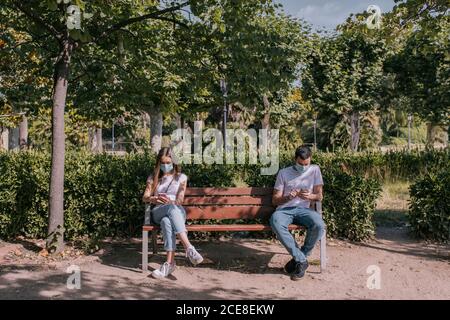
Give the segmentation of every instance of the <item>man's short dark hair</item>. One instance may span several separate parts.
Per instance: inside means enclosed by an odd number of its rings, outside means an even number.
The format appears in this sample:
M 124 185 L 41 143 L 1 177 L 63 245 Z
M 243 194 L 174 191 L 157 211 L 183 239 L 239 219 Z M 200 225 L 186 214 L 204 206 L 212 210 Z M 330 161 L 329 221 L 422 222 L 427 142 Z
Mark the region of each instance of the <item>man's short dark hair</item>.
M 295 152 L 295 158 L 299 158 L 299 157 L 303 160 L 310 158 L 312 153 L 310 148 L 307 146 L 305 145 L 301 145 L 303 146 L 298 147 Z

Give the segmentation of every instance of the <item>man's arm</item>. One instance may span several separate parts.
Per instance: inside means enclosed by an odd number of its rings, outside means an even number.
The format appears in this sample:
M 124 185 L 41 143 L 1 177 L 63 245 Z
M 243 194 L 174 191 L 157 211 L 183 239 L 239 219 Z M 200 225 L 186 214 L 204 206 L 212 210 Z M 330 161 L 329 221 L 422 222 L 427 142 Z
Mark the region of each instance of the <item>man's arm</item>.
M 287 196 L 283 196 L 283 191 L 281 190 L 275 189 L 273 190 L 272 203 L 273 205 L 277 206 L 287 202 L 294 198 L 296 195 L 298 190 L 292 190 Z
M 313 201 L 322 201 L 323 199 L 323 185 L 315 185 L 312 192 L 301 192 L 298 194 L 300 198 Z

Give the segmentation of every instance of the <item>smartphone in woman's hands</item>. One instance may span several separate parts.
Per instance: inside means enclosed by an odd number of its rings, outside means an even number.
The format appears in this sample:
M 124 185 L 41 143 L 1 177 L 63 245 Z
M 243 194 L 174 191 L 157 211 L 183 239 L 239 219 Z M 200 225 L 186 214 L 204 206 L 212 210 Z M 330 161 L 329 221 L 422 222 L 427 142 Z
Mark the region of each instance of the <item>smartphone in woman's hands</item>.
M 158 196 L 158 203 L 160 203 L 164 204 L 169 202 L 171 200 L 168 197 L 166 193 L 159 193 Z

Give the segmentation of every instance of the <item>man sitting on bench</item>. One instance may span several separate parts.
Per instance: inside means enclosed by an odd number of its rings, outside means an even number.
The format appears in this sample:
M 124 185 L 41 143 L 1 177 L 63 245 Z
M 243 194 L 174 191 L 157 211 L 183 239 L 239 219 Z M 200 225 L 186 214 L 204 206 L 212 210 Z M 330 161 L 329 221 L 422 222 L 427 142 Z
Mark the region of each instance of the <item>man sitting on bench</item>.
M 295 164 L 280 170 L 278 172 L 274 188 L 272 202 L 277 208 L 271 217 L 270 224 L 277 237 L 293 258 L 285 265 L 284 270 L 291 275 L 291 280 L 298 280 L 303 277 L 308 266 L 307 256 L 309 255 L 317 242 L 323 236 L 325 225 L 323 220 L 319 213 L 310 208 L 310 201 L 322 201 L 322 196 L 323 181 L 320 169 L 318 165 L 311 165 L 311 151 L 309 147 L 303 145 L 297 148 L 295 154 Z M 307 231 L 304 244 L 300 249 L 293 236 L 288 229 L 289 224 L 294 224 L 305 226 Z

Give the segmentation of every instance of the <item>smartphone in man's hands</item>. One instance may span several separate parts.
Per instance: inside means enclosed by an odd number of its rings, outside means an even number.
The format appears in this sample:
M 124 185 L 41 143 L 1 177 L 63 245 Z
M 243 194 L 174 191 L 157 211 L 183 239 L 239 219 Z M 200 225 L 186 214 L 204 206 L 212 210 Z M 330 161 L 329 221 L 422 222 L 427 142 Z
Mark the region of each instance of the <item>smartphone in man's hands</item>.
M 298 196 L 303 199 L 305 199 L 305 196 L 309 195 L 312 192 L 308 189 L 303 189 L 303 188 L 298 192 Z

